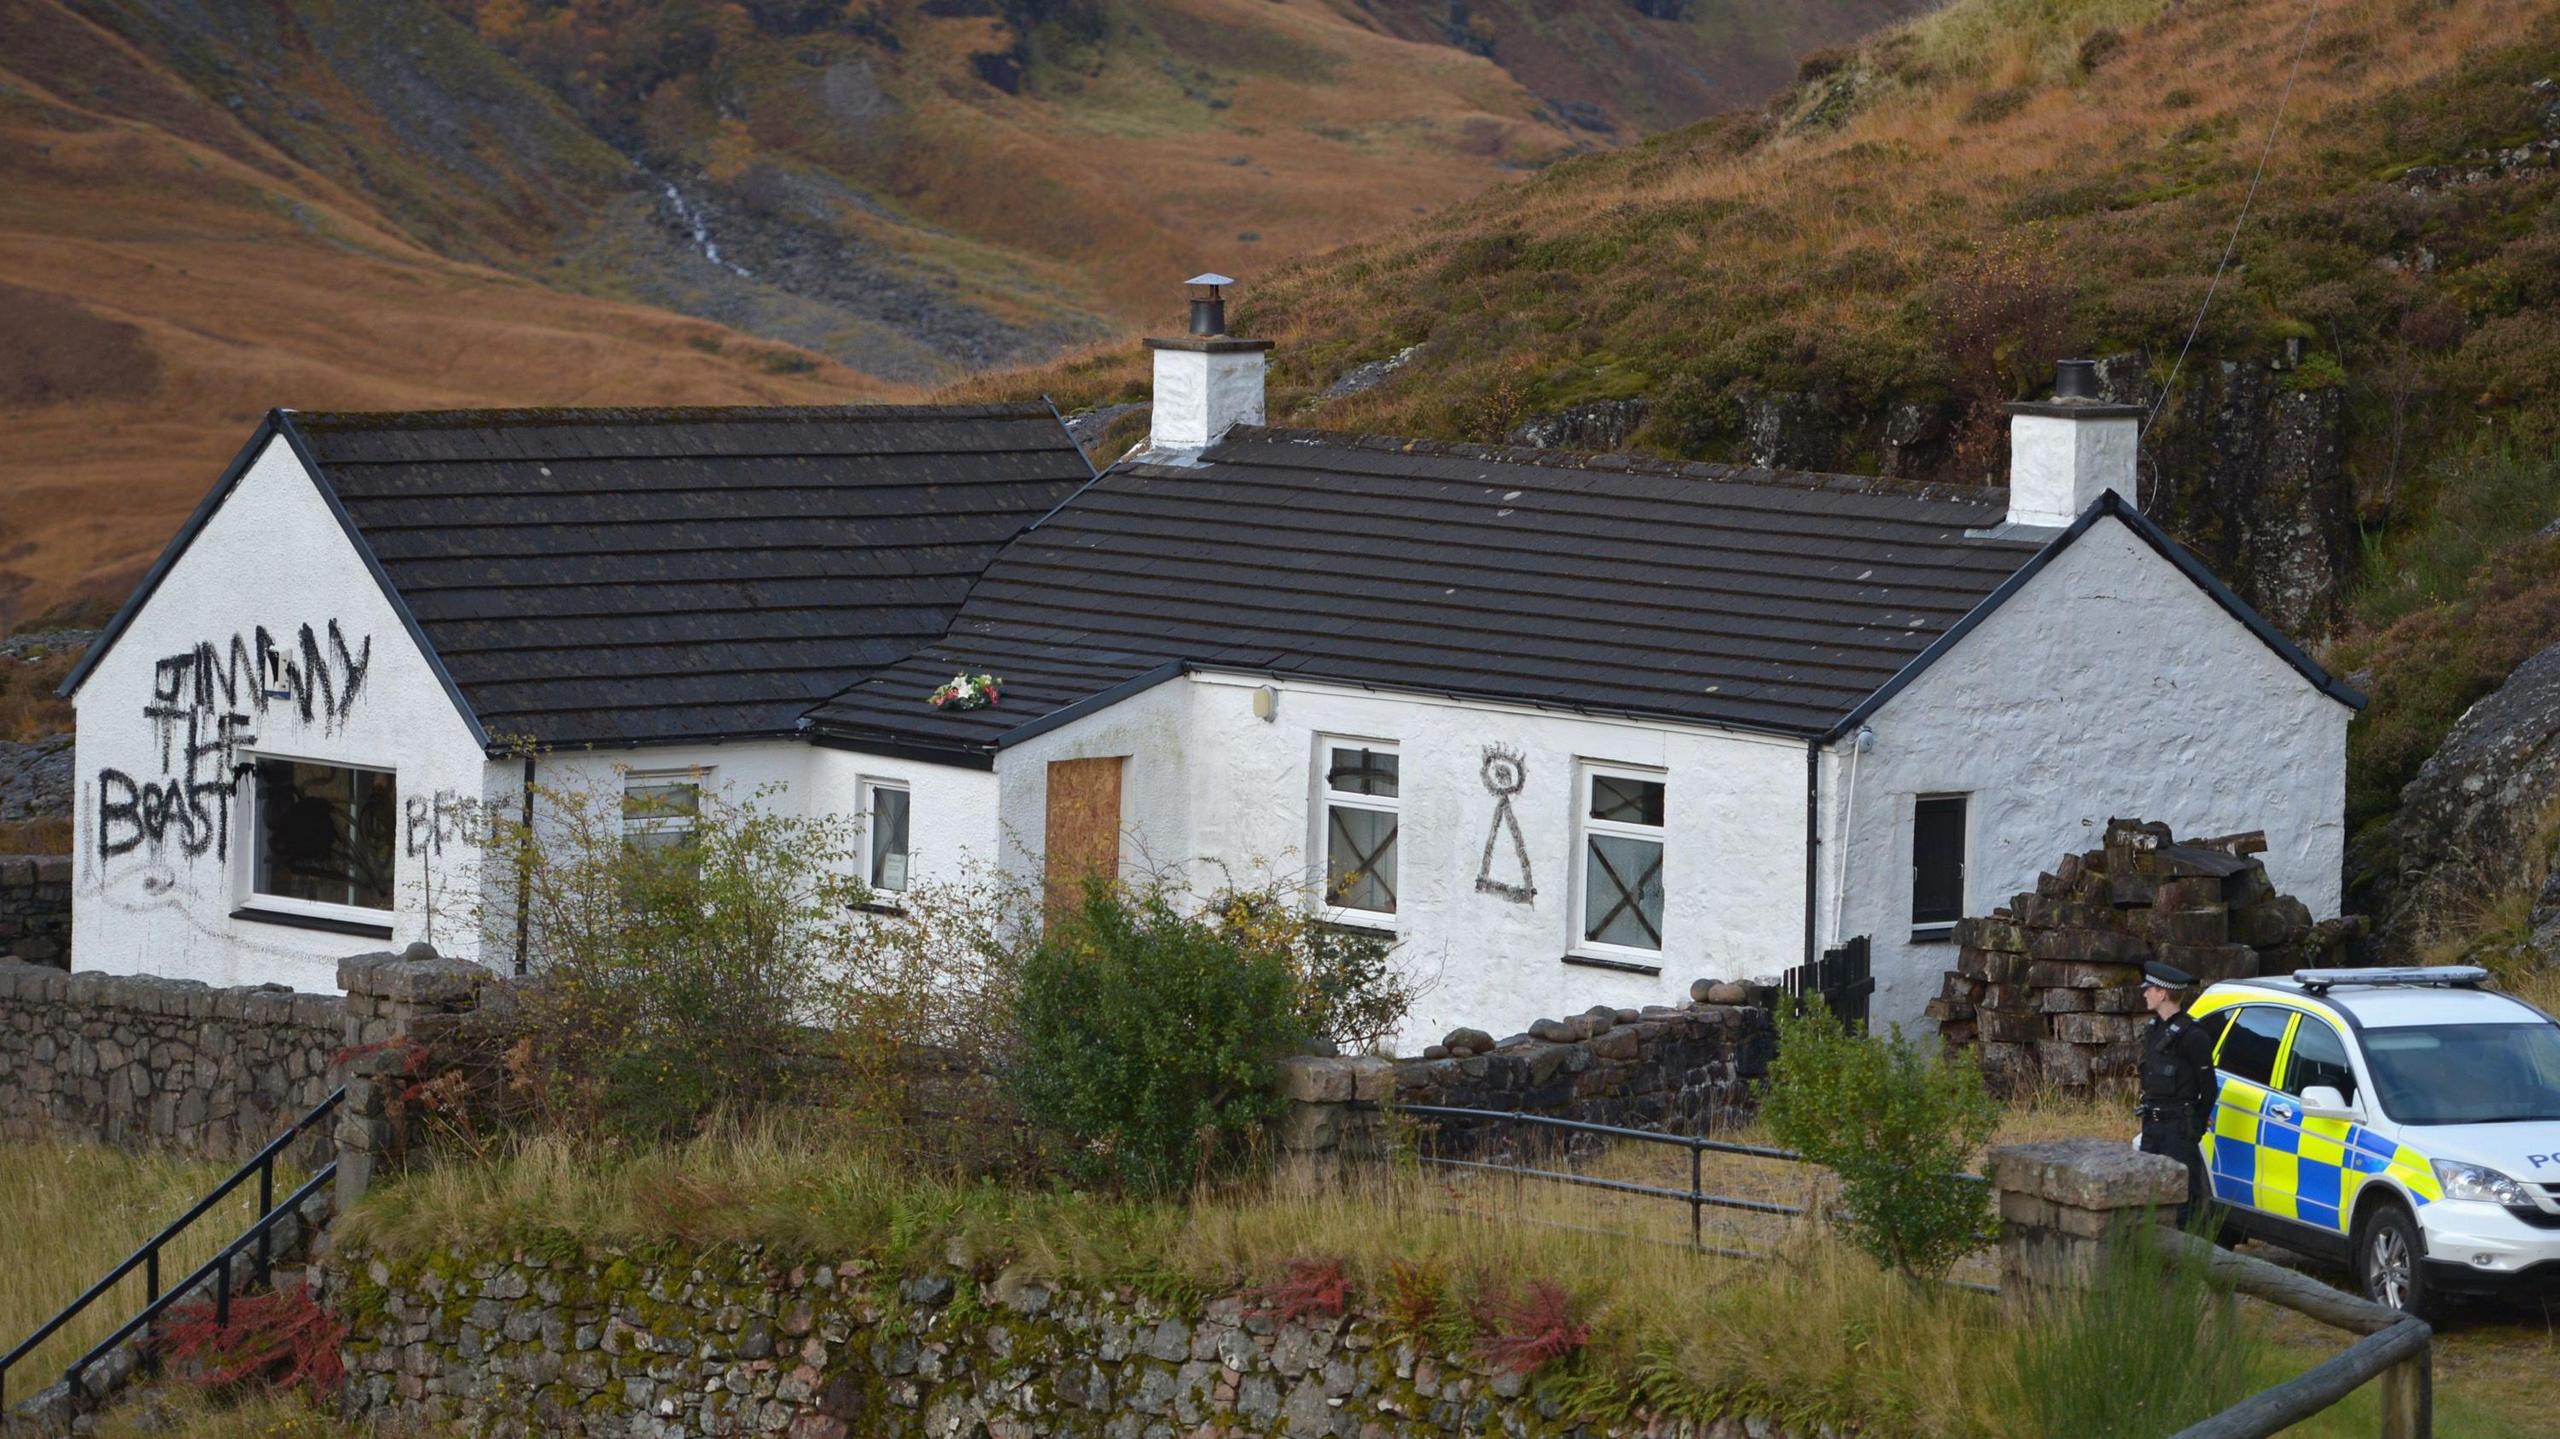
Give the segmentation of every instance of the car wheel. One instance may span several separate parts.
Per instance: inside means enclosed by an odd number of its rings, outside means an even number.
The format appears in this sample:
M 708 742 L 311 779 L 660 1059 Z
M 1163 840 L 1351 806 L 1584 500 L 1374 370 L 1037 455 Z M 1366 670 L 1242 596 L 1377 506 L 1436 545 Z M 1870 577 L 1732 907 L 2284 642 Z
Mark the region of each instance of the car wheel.
M 2355 1248 L 2357 1277 L 2366 1296 L 2374 1302 L 2410 1314 L 2423 1316 L 2433 1312 L 2436 1300 L 2426 1280 L 2423 1266 L 2424 1244 L 2414 1216 L 2398 1203 L 2387 1203 L 2374 1210 L 2363 1227 Z

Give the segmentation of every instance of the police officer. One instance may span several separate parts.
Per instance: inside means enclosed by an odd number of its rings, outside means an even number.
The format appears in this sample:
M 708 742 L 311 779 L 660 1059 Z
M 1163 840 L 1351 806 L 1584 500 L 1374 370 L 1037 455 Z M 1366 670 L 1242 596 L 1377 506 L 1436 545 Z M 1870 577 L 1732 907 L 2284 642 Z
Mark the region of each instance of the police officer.
M 2141 1132 L 2138 1149 L 2179 1159 L 2189 1171 L 2188 1200 L 2179 1210 L 2178 1220 L 2182 1227 L 2205 1201 L 2207 1189 L 2200 1144 L 2217 1092 L 2211 1040 L 2185 1010 L 2181 996 L 2194 984 L 2191 976 L 2176 967 L 2155 961 L 2145 966 L 2141 997 L 2153 1016 L 2145 1031 L 2139 1076 Z

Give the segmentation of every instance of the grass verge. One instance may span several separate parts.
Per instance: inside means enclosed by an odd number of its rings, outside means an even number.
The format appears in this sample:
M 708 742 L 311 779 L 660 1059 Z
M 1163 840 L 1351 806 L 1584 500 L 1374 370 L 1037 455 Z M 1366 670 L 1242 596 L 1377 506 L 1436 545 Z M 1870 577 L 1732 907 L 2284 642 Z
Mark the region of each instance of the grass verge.
M 15 1346 L 233 1170 L 229 1164 L 135 1155 L 100 1145 L 47 1143 L 0 1150 L 0 1215 L 8 1215 L 7 1239 L 0 1242 L 0 1346 Z M 145 1304 L 145 1278 L 139 1269 L 10 1371 L 10 1393 L 20 1397 L 59 1378 L 66 1366 Z M 161 1273 L 169 1283 L 192 1271 L 254 1219 L 255 1189 L 246 1184 L 162 1252 Z M 280 1174 L 278 1193 L 285 1193 L 300 1177 Z

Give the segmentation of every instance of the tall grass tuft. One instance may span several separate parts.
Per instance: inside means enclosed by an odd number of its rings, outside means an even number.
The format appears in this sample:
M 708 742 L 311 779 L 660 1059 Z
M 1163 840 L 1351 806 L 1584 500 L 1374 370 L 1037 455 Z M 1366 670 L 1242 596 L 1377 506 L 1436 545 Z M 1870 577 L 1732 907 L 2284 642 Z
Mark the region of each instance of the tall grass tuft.
M 42 1143 L 8 1148 L 0 1170 L 0 1290 L 0 1352 L 12 1347 L 53 1316 L 230 1172 L 233 1165 L 130 1154 L 99 1144 Z M 61 1377 L 61 1371 L 145 1303 L 144 1276 L 139 1270 L 10 1371 L 10 1393 L 20 1396 Z M 163 1281 L 173 1282 L 207 1260 L 254 1219 L 255 1187 L 245 1184 L 162 1253 Z M 300 1180 L 279 1175 L 279 1194 Z
M 2253 1393 L 2267 1342 L 2259 1319 L 2242 1312 L 2235 1296 L 2211 1283 L 2205 1258 L 2189 1250 L 2165 1256 L 2146 1234 L 2122 1226 L 2109 1237 L 2094 1285 L 2061 1298 L 2028 1331 L 2016 1358 L 2017 1413 L 2034 1416 L 2026 1432 L 2086 1439 L 2144 1439 L 2175 1432 L 2222 1410 Z

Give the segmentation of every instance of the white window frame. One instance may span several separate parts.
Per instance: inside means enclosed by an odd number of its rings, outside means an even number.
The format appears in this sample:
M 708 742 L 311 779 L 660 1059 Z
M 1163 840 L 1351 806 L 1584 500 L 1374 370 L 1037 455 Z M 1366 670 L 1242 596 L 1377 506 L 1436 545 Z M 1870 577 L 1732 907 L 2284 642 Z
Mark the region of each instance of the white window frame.
M 402 858 L 399 772 L 396 766 L 363 764 L 340 758 L 270 750 L 240 751 L 235 761 L 233 853 L 239 858 L 232 887 L 235 910 L 300 917 L 388 929 L 399 913 Z M 390 907 L 382 908 L 308 900 L 258 890 L 261 789 L 257 774 L 258 763 L 270 760 L 391 776 L 393 787 L 394 821 L 391 854 L 393 878 Z
M 1401 902 L 1403 873 L 1403 796 L 1406 778 L 1401 747 L 1398 741 L 1346 735 L 1321 734 L 1316 737 L 1312 772 L 1315 899 L 1318 910 L 1329 922 L 1391 932 L 1399 931 L 1399 912 L 1371 910 L 1332 903 L 1326 895 L 1332 869 L 1331 842 L 1331 810 L 1336 806 L 1394 815 L 1397 882 L 1389 887 Z M 1331 789 L 1332 752 L 1340 747 L 1393 755 L 1398 762 L 1397 796 L 1383 797 L 1342 792 Z
M 1669 948 L 1671 921 L 1669 874 L 1671 801 L 1667 769 L 1605 761 L 1579 760 L 1576 767 L 1571 885 L 1569 956 L 1630 962 L 1658 969 Z M 1611 836 L 1658 843 L 1664 860 L 1662 931 L 1662 948 L 1647 949 L 1588 939 L 1588 847 L 1593 836 Z M 1592 791 L 1596 777 L 1639 780 L 1663 786 L 1664 824 L 1654 827 L 1592 817 Z
M 865 888 L 872 893 L 874 907 L 886 910 L 903 910 L 905 895 L 910 892 L 916 880 L 914 829 L 915 814 L 913 784 L 905 779 L 868 775 L 858 777 L 857 804 L 862 823 L 861 876 Z M 896 889 L 882 888 L 874 882 L 877 806 L 875 796 L 884 791 L 894 791 L 906 795 L 908 808 L 907 869 L 903 883 Z
M 639 834 L 691 834 L 698 831 L 702 799 L 711 789 L 712 766 L 697 765 L 665 769 L 623 769 L 620 794 L 625 804 L 632 788 L 656 785 L 689 784 L 695 791 L 695 808 L 693 815 L 634 818 L 625 813 L 620 815 L 621 835 L 626 839 Z

